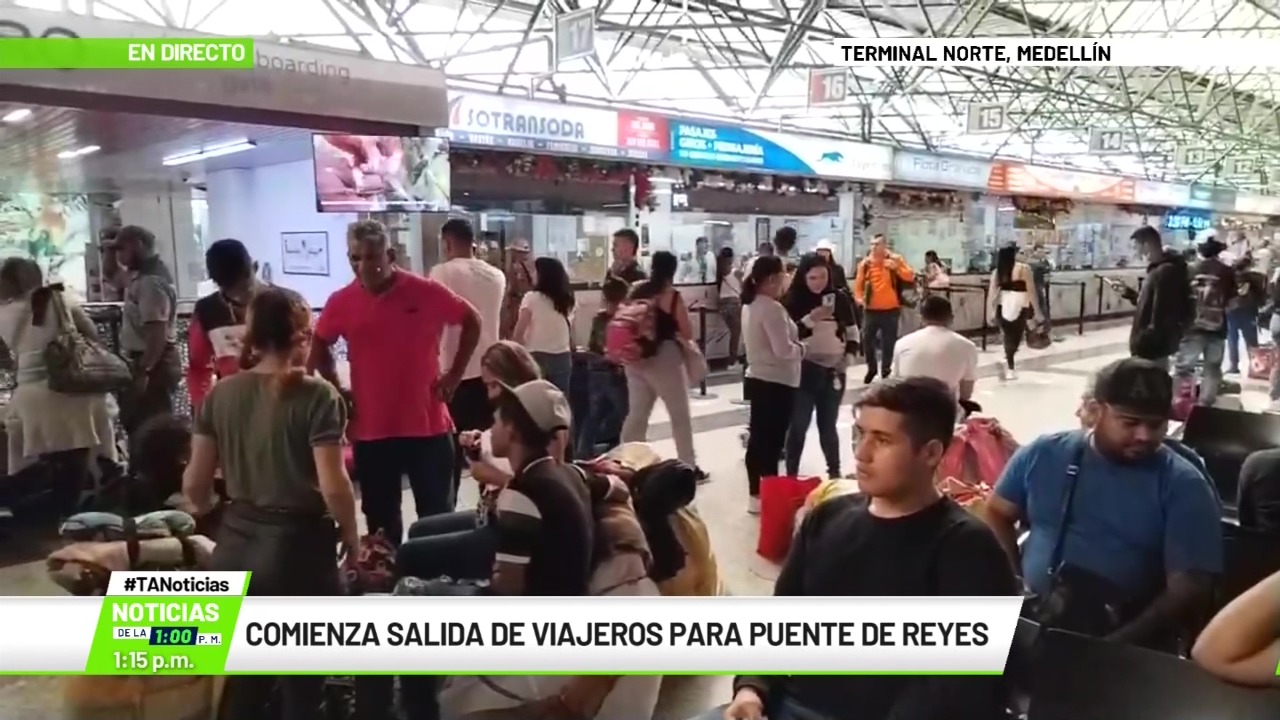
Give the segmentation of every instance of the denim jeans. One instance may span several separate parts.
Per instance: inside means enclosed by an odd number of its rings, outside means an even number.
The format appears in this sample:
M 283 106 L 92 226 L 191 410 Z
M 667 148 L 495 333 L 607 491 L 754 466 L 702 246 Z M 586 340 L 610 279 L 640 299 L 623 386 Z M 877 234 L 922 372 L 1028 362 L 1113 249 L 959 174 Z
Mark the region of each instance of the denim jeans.
M 845 372 L 806 361 L 801 365 L 801 382 L 794 396 L 792 411 L 785 451 L 786 475 L 797 476 L 807 434 L 812 419 L 816 413 L 819 442 L 826 461 L 828 477 L 840 477 L 840 448 L 836 423 L 846 384 Z
M 477 580 L 490 578 L 496 550 L 496 538 L 490 526 L 478 526 L 476 511 L 466 510 L 423 518 L 413 523 L 408 532 L 408 539 L 398 548 L 396 566 L 401 576 L 433 579 L 445 576 L 456 579 Z
M 1276 362 L 1273 367 L 1270 382 L 1270 389 L 1269 396 L 1272 401 L 1280 401 L 1280 362 Z M 1280 350 L 1280 315 L 1273 314 L 1270 320 L 1269 329 L 1272 338 L 1273 348 Z
M 532 355 L 542 373 L 543 378 L 555 385 L 568 399 L 570 391 L 573 367 L 572 352 L 558 353 L 533 352 Z
M 1227 326 L 1227 339 L 1226 344 L 1229 367 L 1231 372 L 1240 372 L 1239 346 L 1242 337 L 1248 351 L 1256 350 L 1258 343 L 1257 313 L 1251 307 L 1229 311 L 1226 316 Z M 1246 356 L 1245 360 L 1246 368 L 1249 360 Z
M 628 389 L 625 375 L 616 367 L 590 369 L 588 376 L 588 394 L 590 401 L 586 413 L 577 425 L 574 447 L 579 459 L 589 459 L 596 457 L 596 447 L 599 441 L 616 439 L 621 430 L 622 421 L 626 417 L 628 408 Z
M 892 367 L 892 361 L 899 330 L 900 309 L 891 310 L 866 310 L 865 315 L 865 323 L 863 333 L 863 350 L 867 363 L 867 378 L 873 378 L 878 370 L 881 377 L 888 377 Z M 880 365 L 876 365 L 878 356 Z
M 1178 378 L 1185 381 L 1194 378 L 1197 361 L 1203 359 L 1200 390 L 1198 401 L 1200 405 L 1210 406 L 1217 400 L 1223 375 L 1222 363 L 1224 358 L 1226 341 L 1221 337 L 1198 332 L 1189 332 L 1182 338 L 1175 360 L 1175 373 Z
M 454 439 L 452 433 L 428 437 L 390 438 L 355 442 L 353 449 L 354 465 L 361 496 L 361 506 L 370 533 L 382 530 L 389 541 L 398 547 L 403 535 L 403 523 L 401 511 L 402 480 L 407 477 L 414 499 L 416 515 L 420 518 L 453 511 L 455 500 L 452 477 L 454 457 Z

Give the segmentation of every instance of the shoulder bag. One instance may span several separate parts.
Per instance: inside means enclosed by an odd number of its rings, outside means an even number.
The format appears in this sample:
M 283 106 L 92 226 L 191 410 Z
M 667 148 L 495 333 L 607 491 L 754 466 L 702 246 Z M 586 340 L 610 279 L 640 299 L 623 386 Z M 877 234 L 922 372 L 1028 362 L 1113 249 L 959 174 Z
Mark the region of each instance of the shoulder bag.
M 126 361 L 99 343 L 88 339 L 79 332 L 60 292 L 51 291 L 48 311 L 53 314 L 53 322 L 57 323 L 57 333 L 43 350 L 43 359 L 47 369 L 49 390 L 69 394 L 99 394 L 113 391 L 126 386 L 131 382 L 132 374 Z
M 1072 564 L 1064 558 L 1067 533 L 1072 519 L 1074 501 L 1080 469 L 1089 441 L 1087 436 L 1080 444 L 1070 465 L 1066 468 L 1067 486 L 1057 535 L 1050 555 L 1048 591 L 1042 596 L 1029 596 L 1024 607 L 1024 616 L 1039 623 L 1041 627 L 1064 630 L 1092 637 L 1103 638 L 1110 635 L 1137 616 L 1152 598 L 1135 598 L 1130 592 L 1094 571 Z

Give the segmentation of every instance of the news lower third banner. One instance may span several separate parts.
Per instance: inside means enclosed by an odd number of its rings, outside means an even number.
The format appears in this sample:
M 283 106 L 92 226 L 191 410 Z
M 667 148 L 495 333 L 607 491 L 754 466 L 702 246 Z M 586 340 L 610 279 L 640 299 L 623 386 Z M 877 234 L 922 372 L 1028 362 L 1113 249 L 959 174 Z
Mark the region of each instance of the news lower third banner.
M 1254 37 L 1114 37 L 1081 39 L 1050 37 L 1002 37 L 942 38 L 847 38 L 834 40 L 833 65 L 855 67 L 997 68 L 1004 66 L 1042 67 L 1071 67 L 1075 66 L 1110 67 L 1196 66 L 1242 70 L 1280 66 L 1280 38 Z
M 998 675 L 1004 671 L 1021 605 L 1020 597 L 925 598 L 757 597 L 606 597 L 544 598 L 379 596 L 357 597 L 245 597 L 251 578 L 243 572 L 113 572 L 107 597 L 0 597 L 0 674 L 187 675 L 259 674 L 638 675 L 810 674 L 815 675 Z

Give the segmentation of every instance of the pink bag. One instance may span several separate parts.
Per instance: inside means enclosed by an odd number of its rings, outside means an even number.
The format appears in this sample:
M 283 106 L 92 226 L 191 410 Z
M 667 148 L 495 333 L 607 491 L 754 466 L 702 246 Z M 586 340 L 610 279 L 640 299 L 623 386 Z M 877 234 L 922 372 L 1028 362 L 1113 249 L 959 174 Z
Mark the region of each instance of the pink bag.
M 963 505 L 968 505 L 976 500 L 984 499 L 994 486 L 1011 457 L 1018 448 L 1017 441 L 992 417 L 979 417 L 966 419 L 957 430 L 935 473 L 935 480 L 941 490 L 950 495 Z
M 1265 345 L 1249 350 L 1249 366 L 1248 377 L 1257 380 L 1269 380 L 1276 362 L 1276 347 L 1269 345 Z
M 1198 382 L 1195 377 L 1175 379 L 1174 399 L 1171 409 L 1171 417 L 1175 420 L 1185 422 L 1189 416 L 1196 403 L 1198 394 Z

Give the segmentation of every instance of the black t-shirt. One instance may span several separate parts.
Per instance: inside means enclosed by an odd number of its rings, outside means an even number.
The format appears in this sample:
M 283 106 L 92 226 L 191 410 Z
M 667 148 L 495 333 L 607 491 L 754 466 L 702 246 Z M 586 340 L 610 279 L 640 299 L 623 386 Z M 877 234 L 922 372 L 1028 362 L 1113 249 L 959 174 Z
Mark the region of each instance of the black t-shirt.
M 1280 449 L 1269 449 L 1254 452 L 1247 457 L 1240 470 L 1237 501 L 1240 526 L 1245 528 L 1267 533 L 1280 535 Z
M 868 499 L 857 494 L 830 499 L 818 507 L 803 526 L 775 585 L 776 596 L 996 596 L 1020 594 L 1011 563 L 988 527 L 947 497 L 913 515 L 890 519 L 875 517 L 868 509 Z M 738 677 L 734 687 L 750 686 L 770 695 L 780 693 L 830 720 L 987 720 L 998 715 L 1002 702 L 999 678 L 872 676 L 834 677 L 807 676 Z
M 534 596 L 581 596 L 586 594 L 591 570 L 593 539 L 593 523 L 589 496 L 583 483 L 574 472 L 547 457 L 532 461 L 516 474 L 497 498 L 497 561 L 526 566 L 524 594 Z

